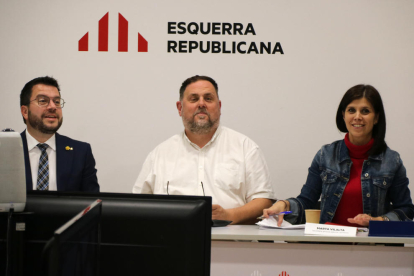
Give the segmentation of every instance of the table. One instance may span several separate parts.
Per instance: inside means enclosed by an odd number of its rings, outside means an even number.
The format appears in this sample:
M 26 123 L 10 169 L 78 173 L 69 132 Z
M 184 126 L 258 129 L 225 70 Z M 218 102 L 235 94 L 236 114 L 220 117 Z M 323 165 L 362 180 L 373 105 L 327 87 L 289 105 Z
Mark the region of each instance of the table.
M 284 276 L 307 275 L 333 275 L 337 276 L 356 275 L 392 275 L 401 276 L 414 275 L 414 238 L 380 237 L 368 237 L 368 233 L 360 233 L 355 237 L 340 237 L 304 235 L 304 229 L 291 230 L 271 229 L 262 230 L 256 225 L 231 225 L 226 227 L 212 228 L 211 275 L 250 275 L 255 276 L 278 275 Z

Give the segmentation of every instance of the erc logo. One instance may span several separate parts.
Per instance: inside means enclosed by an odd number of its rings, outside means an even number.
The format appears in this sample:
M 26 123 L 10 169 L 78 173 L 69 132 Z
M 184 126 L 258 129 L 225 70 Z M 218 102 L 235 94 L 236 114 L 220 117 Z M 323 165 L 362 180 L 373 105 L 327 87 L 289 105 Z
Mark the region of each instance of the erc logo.
M 109 19 L 109 11 L 99 20 L 98 37 L 98 51 L 104 52 L 108 52 L 108 41 Z M 123 14 L 118 13 L 118 52 L 128 52 L 128 21 L 121 15 Z M 88 51 L 89 47 L 89 31 L 78 41 L 78 51 Z M 138 32 L 138 52 L 148 52 L 148 43 L 146 39 Z

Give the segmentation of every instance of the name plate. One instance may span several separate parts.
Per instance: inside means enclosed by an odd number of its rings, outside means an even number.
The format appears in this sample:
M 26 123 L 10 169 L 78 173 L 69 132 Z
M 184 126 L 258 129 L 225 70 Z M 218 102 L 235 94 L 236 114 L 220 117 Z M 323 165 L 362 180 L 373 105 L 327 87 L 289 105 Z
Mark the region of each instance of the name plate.
M 315 235 L 336 236 L 341 236 L 348 237 L 356 236 L 357 232 L 357 227 L 340 226 L 323 224 L 306 223 L 305 228 L 305 235 Z

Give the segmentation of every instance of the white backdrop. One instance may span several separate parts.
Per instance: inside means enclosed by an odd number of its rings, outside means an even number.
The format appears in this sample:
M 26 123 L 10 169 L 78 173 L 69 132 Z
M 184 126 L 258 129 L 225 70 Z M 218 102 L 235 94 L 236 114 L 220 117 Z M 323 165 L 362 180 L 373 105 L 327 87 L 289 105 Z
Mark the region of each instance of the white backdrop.
M 0 71 L 1 77 L 0 128 L 11 127 L 20 132 L 25 129 L 20 113 L 19 94 L 25 83 L 35 77 L 49 75 L 58 79 L 67 105 L 63 108 L 64 122 L 58 133 L 90 143 L 96 160 L 101 191 L 110 192 L 130 192 L 146 156 L 155 146 L 184 128 L 175 107 L 179 88 L 183 80 L 195 74 L 212 76 L 218 83 L 222 104 L 221 123 L 252 138 L 263 150 L 271 172 L 273 185 L 279 198 L 297 195 L 306 178 L 308 168 L 315 154 L 322 145 L 344 137 L 336 130 L 335 115 L 338 104 L 345 91 L 356 84 L 365 83 L 373 85 L 380 91 L 385 104 L 388 126 L 386 140 L 391 148 L 400 152 L 410 177 L 414 176 L 413 143 L 414 125 L 413 94 L 414 80 L 414 1 L 364 0 L 339 1 L 323 0 L 202 1 L 100 0 L 51 1 L 47 0 L 0 0 Z M 202 53 L 198 50 L 188 53 L 167 53 L 167 40 L 203 41 L 250 42 L 279 42 L 285 54 L 246 54 Z M 208 22 L 253 24 L 256 35 L 214 35 L 168 34 L 168 22 Z M 109 52 L 98 52 L 98 21 L 109 11 Z M 118 52 L 118 12 L 129 21 L 129 52 Z M 137 53 L 137 35 L 138 31 L 148 42 L 148 53 Z M 78 52 L 78 40 L 89 31 L 89 52 Z

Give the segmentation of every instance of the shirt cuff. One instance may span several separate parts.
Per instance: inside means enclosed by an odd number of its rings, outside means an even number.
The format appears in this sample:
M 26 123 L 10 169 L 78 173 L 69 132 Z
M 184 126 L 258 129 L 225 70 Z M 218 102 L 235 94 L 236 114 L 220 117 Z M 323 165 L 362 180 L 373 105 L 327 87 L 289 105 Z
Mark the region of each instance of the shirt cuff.
M 247 202 L 249 202 L 253 200 L 253 199 L 260 198 L 268 199 L 272 200 L 276 200 L 276 199 L 273 194 L 274 193 L 268 192 L 259 192 L 261 193 L 257 193 L 248 198 L 247 197 Z

